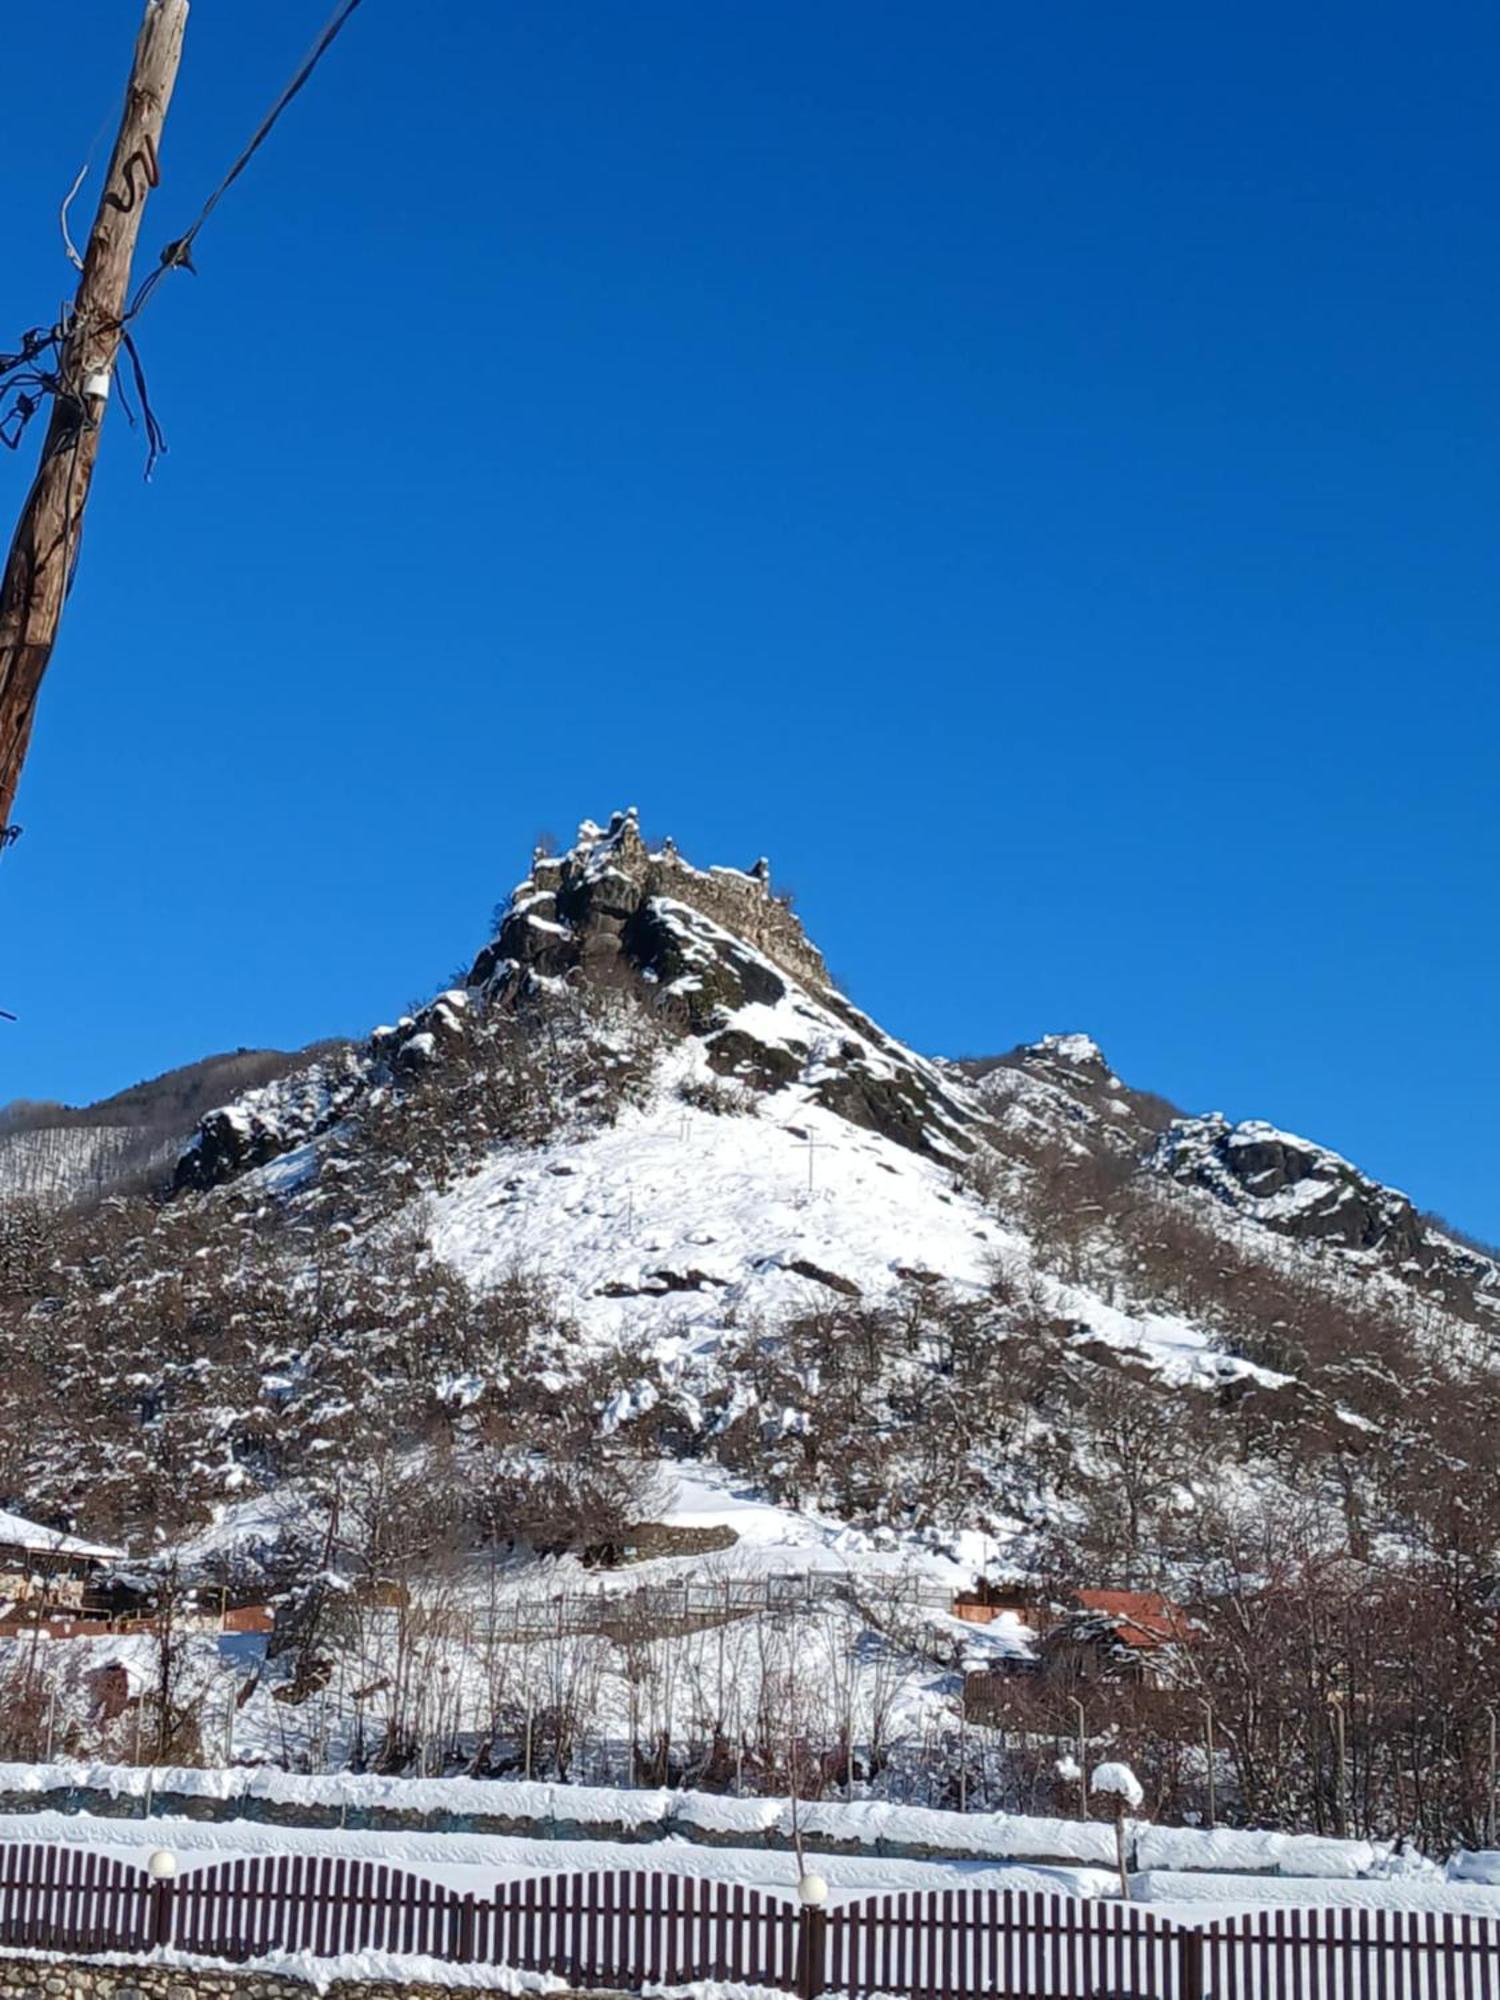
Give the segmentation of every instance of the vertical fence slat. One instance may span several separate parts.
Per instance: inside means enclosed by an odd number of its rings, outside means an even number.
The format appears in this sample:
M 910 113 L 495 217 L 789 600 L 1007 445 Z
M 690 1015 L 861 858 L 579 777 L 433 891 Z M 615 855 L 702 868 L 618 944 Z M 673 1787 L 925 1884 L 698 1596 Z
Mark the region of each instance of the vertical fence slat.
M 729 1978 L 730 1918 L 730 1893 L 728 1884 L 716 1878 L 713 1884 L 713 1943 L 711 1957 L 712 1972 L 710 1976 L 719 1981 Z

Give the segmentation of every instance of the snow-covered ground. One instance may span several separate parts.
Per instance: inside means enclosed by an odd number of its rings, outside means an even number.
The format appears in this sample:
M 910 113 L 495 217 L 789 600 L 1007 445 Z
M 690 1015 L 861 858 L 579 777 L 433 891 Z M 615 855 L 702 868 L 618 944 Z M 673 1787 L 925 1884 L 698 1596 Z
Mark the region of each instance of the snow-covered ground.
M 955 1887 L 1045 1890 L 1089 1898 L 1117 1893 L 1114 1824 L 995 1813 L 961 1814 L 890 1803 L 743 1798 L 701 1792 L 446 1779 L 424 1781 L 366 1775 L 302 1776 L 271 1770 L 57 1765 L 0 1765 L 0 1796 L 36 1796 L 38 1809 L 0 1815 L 0 1842 L 87 1846 L 142 1865 L 154 1850 L 169 1847 L 184 1868 L 222 1858 L 282 1852 L 384 1859 L 464 1890 L 532 1874 L 624 1868 L 658 1870 L 792 1894 L 796 1886 L 795 1833 L 839 1900 L 878 1890 Z M 1135 1900 L 1216 1910 L 1268 1904 L 1466 1911 L 1500 1919 L 1500 1856 L 1462 1853 L 1446 1867 L 1388 1843 L 1243 1829 L 1172 1828 L 1129 1820 L 1126 1839 Z M 212 1821 L 181 1815 L 181 1804 L 197 1800 L 359 1817 L 383 1814 L 484 1819 L 556 1829 L 545 1835 L 410 1830 L 404 1827 L 302 1826 L 235 1817 Z M 68 1791 L 104 1794 L 133 1805 L 130 1818 L 61 1812 L 43 1802 Z
M 382 1864 L 448 1891 L 484 1899 L 509 1882 L 606 1871 L 642 1872 L 752 1889 L 795 1908 L 801 1867 L 824 1878 L 831 1909 L 874 1896 L 915 1892 L 1009 1891 L 1095 1903 L 1119 1896 L 1115 1871 L 1100 1867 L 1047 1867 L 979 1858 L 963 1862 L 911 1861 L 880 1855 L 846 1855 L 820 1847 L 811 1829 L 801 1864 L 793 1853 L 730 1847 L 707 1848 L 672 1839 L 640 1844 L 605 1841 L 554 1842 L 472 1835 L 292 1828 L 236 1821 L 218 1825 L 181 1817 L 121 1820 L 43 1812 L 0 1817 L 0 1850 L 17 1845 L 67 1846 L 145 1869 L 153 1856 L 172 1855 L 178 1880 L 190 1884 L 196 1871 L 229 1861 L 313 1857 Z M 1309 1924 L 1336 1910 L 1466 1916 L 1500 1926 L 1500 1891 L 1477 1883 L 1444 1881 L 1435 1869 L 1423 1877 L 1404 1874 L 1359 1880 L 1150 1872 L 1132 1877 L 1130 1897 L 1157 1917 L 1197 1926 L 1295 1907 Z M 274 1954 L 257 1963 L 322 1984 L 336 1977 L 399 1978 L 414 1983 L 439 1978 L 437 1964 L 364 1952 L 342 1959 Z M 513 1992 L 550 1990 L 545 1983 L 466 1975 L 461 1981 Z M 171 1952 L 165 1962 L 201 1963 Z M 1416 1932 L 1412 1944 L 1422 1950 L 1424 1933 Z
M 975 1289 L 984 1282 L 987 1259 L 1023 1245 L 952 1189 L 952 1172 L 791 1092 L 735 1115 L 717 1115 L 685 1103 L 672 1087 L 697 1069 L 701 1051 L 693 1044 L 664 1063 L 657 1099 L 591 1136 L 504 1155 L 431 1205 L 432 1243 L 438 1255 L 478 1282 L 497 1279 L 517 1265 L 550 1276 L 580 1324 L 604 1340 L 647 1326 L 668 1336 L 754 1310 L 777 1316 L 828 1304 L 840 1284 L 876 1301 L 897 1284 L 900 1267 L 929 1269 Z M 835 1287 L 794 1268 L 798 1263 L 828 1274 Z M 668 1289 L 667 1275 L 695 1289 Z
M 228 1858 L 280 1854 L 334 1855 L 393 1864 L 460 1891 L 484 1892 L 497 1883 L 542 1873 L 569 1874 L 600 1869 L 644 1870 L 735 1883 L 796 1898 L 797 1858 L 789 1851 L 702 1845 L 675 1839 L 641 1843 L 580 1840 L 558 1841 L 475 1835 L 303 1828 L 249 1821 L 209 1822 L 186 1818 L 118 1819 L 44 1812 L 0 1816 L 0 1845 L 33 1843 L 82 1846 L 143 1867 L 155 1851 L 170 1850 L 183 1872 Z M 1001 1888 L 1055 1892 L 1091 1897 L 1107 1894 L 1115 1877 L 1102 1867 L 1047 1867 L 982 1858 L 960 1861 L 908 1861 L 875 1854 L 848 1855 L 826 1851 L 811 1833 L 806 1844 L 806 1858 L 826 1880 L 834 1903 L 877 1891 L 912 1889 Z
M 727 1326 L 814 1310 L 851 1295 L 879 1304 L 906 1278 L 937 1276 L 962 1293 L 980 1293 L 997 1265 L 1030 1274 L 1032 1246 L 956 1182 L 952 1169 L 845 1119 L 815 1100 L 817 1064 L 810 1061 L 807 1081 L 723 1116 L 685 1102 L 680 1087 L 712 1078 L 701 1044 L 687 1043 L 662 1060 L 650 1103 L 625 1110 L 615 1125 L 529 1149 L 508 1149 L 450 1191 L 423 1203 L 421 1219 L 436 1254 L 481 1287 L 520 1269 L 547 1279 L 584 1331 L 603 1345 L 646 1334 L 664 1359 L 709 1347 Z M 1057 1311 L 1092 1338 L 1141 1355 L 1175 1384 L 1209 1387 L 1234 1378 L 1281 1379 L 1215 1348 L 1205 1334 L 1179 1315 L 1126 1312 L 1085 1289 L 1034 1274 Z M 768 1009 L 739 1009 L 733 1026 Z

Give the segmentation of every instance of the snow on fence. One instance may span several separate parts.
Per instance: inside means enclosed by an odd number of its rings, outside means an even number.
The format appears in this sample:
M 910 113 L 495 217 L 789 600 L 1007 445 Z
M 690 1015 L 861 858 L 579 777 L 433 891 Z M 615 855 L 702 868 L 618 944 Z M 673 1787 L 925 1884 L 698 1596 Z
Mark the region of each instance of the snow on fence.
M 823 1909 L 734 1883 L 632 1870 L 534 1876 L 498 1884 L 490 1895 L 462 1891 L 392 1866 L 340 1857 L 293 1855 L 233 1859 L 166 1880 L 95 1850 L 13 1843 L 0 1847 L 0 1947 L 75 1955 L 110 1951 L 140 1956 L 161 1948 L 232 1961 L 291 1951 L 329 1959 L 366 1952 L 554 1974 L 576 1987 L 636 1988 L 711 1979 L 772 1987 L 803 1996 L 897 1993 L 923 2000 L 1233 2000 L 1495 2000 L 1500 1991 L 1500 1922 L 1433 1911 L 1274 1907 L 1190 1927 L 1142 1908 L 1033 1891 L 914 1891 L 857 1897 Z

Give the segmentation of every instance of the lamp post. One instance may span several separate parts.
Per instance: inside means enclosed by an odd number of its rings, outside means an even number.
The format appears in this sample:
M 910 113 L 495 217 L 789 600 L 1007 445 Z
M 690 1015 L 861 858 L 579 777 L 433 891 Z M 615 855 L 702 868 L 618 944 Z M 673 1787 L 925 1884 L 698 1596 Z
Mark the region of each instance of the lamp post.
M 150 1879 L 151 1921 L 151 1937 L 154 1948 L 163 1949 L 171 1942 L 173 1885 L 178 1871 L 177 1859 L 169 1849 L 159 1849 L 152 1852 L 147 1861 L 147 1872 Z
M 799 1912 L 796 1978 L 796 1991 L 807 2000 L 820 1993 L 823 1986 L 826 1937 L 828 1882 L 819 1874 L 804 1868 L 797 1885 Z
M 1089 1817 L 1089 1799 L 1087 1761 L 1086 1713 L 1082 1700 L 1076 1695 L 1069 1698 L 1076 1715 L 1076 1737 L 1082 1817 L 1086 1821 Z
M 1213 1702 L 1205 1698 L 1201 1705 L 1204 1712 L 1207 1792 L 1207 1822 L 1209 1830 L 1216 1828 L 1216 1770 L 1215 1719 Z

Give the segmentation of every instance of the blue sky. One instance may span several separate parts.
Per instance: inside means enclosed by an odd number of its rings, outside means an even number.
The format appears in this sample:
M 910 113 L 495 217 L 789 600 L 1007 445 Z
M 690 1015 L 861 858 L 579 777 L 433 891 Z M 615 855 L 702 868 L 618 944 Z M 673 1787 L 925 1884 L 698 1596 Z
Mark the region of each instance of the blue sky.
M 361 1031 L 436 984 L 477 945 L 537 834 L 629 802 L 699 859 L 772 862 L 860 1003 L 925 1049 L 990 1052 L 1049 1030 L 1090 1030 L 1126 1076 L 1195 1108 L 1265 1116 L 1330 1142 L 1469 1228 L 1500 1235 L 1494 1084 L 1500 223 L 1495 200 L 1500 23 L 1487 8 L 901 5 L 886 0 L 366 1 L 327 65 L 200 240 L 200 275 L 163 286 L 141 332 L 170 455 L 144 487 L 139 442 L 113 414 L 80 573 L 18 809 L 27 834 L 0 869 L 0 1094 L 85 1099 L 213 1049 Z M 136 0 L 55 0 L 69 61 L 28 67 L 0 128 L 7 229 L 0 330 L 46 318 L 66 287 L 55 209 L 123 74 Z M 147 241 L 176 235 L 322 21 L 324 0 L 197 1 Z M 29 468 L 6 459 L 0 501 L 12 513 Z

